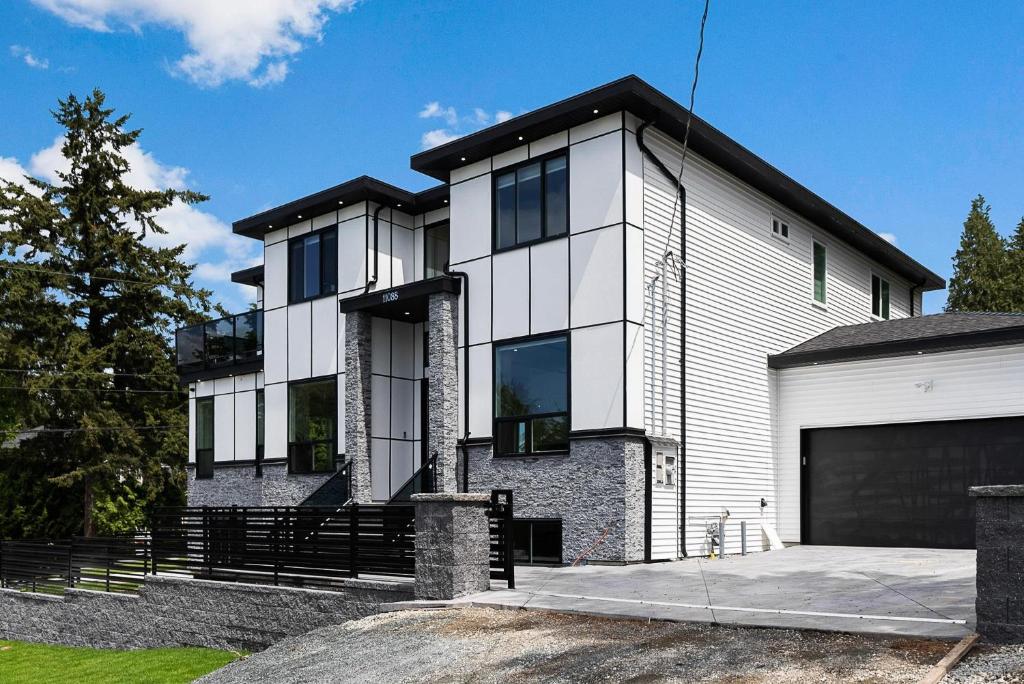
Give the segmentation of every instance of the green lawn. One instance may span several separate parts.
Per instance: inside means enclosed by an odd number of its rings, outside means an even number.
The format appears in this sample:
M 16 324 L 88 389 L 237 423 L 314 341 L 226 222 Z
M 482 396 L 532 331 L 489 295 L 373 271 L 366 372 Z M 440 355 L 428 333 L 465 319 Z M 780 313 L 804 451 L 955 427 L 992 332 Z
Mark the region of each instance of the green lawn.
M 124 651 L 56 646 L 18 642 L 0 641 L 0 684 L 34 684 L 95 683 L 112 684 L 117 683 L 176 684 L 189 682 L 235 660 L 240 655 L 231 652 L 199 648 L 170 648 Z

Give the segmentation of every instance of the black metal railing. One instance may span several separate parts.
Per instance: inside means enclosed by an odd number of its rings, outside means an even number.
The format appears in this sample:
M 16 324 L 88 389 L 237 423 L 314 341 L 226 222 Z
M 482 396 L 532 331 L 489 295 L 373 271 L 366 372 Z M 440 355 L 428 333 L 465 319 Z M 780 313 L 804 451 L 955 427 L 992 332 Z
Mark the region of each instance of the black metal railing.
M 514 558 L 513 547 L 513 491 L 505 488 L 500 490 L 492 490 L 490 507 L 488 511 L 490 539 L 490 557 L 491 579 L 507 580 L 509 590 L 515 588 Z
M 132 592 L 137 590 L 151 571 L 149 538 L 140 537 L 75 537 L 70 539 L 54 540 L 0 541 L 0 585 L 7 588 L 36 592 L 61 593 L 66 587 L 115 592 Z
M 410 505 L 378 506 L 352 504 L 344 507 L 216 508 L 190 508 L 164 509 L 155 516 L 153 527 L 153 564 L 155 573 L 187 573 L 204 579 L 300 586 L 329 586 L 341 579 L 364 575 L 415 576 L 415 524 L 414 507 Z
M 429 493 L 437 492 L 437 461 L 438 455 L 436 451 L 389 499 L 388 504 L 398 504 L 410 502 L 412 494 Z
M 179 329 L 175 332 L 177 366 L 180 373 L 184 373 L 251 363 L 262 359 L 263 347 L 263 310 L 254 310 Z
M 344 463 L 335 474 L 303 501 L 300 506 L 340 507 L 348 503 L 351 497 L 352 463 L 350 459 Z

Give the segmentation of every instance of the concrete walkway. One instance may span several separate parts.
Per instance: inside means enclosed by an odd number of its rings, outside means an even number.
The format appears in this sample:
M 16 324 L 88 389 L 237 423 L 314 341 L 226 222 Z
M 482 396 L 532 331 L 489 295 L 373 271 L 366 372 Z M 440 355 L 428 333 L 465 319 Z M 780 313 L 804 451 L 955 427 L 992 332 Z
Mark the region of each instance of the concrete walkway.
M 517 589 L 492 591 L 460 599 L 479 605 L 548 609 L 605 615 L 742 625 L 951 638 L 960 638 L 974 630 L 975 551 L 798 546 L 788 549 L 713 560 L 695 558 L 676 562 L 625 566 L 590 566 L 574 568 L 516 567 Z

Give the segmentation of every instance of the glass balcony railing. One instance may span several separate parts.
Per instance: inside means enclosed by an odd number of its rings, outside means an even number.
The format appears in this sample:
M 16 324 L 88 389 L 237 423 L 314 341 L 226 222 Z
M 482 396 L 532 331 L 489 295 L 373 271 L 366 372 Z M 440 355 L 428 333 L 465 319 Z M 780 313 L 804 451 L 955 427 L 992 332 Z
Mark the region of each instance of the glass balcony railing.
M 255 310 L 176 330 L 177 370 L 181 373 L 228 367 L 261 359 L 263 351 L 263 310 Z

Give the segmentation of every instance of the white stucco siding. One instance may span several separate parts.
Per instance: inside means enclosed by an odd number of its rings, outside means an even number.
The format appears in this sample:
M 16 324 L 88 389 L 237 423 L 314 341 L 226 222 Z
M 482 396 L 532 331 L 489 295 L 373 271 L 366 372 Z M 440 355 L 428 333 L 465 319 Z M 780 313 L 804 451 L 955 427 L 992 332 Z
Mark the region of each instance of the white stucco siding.
M 702 518 L 718 517 L 725 509 L 730 513 L 729 539 L 738 541 L 739 520 L 759 521 L 761 497 L 768 499 L 768 516 L 778 515 L 772 438 L 772 407 L 766 358 L 836 326 L 871 321 L 871 273 L 877 273 L 891 282 L 891 316 L 909 315 L 909 283 L 877 265 L 858 252 L 690 152 L 683 181 L 686 191 L 686 480 L 687 546 L 691 553 L 705 553 Z M 649 395 L 646 401 L 648 428 L 657 435 L 664 412 L 668 435 L 678 435 L 679 396 L 678 339 L 677 281 L 670 275 L 666 388 L 662 393 L 660 328 L 648 331 L 648 358 L 645 367 Z M 659 273 L 655 265 L 664 252 L 675 189 L 649 159 L 644 162 L 645 265 L 647 283 Z M 825 307 L 813 301 L 812 243 L 816 240 L 827 247 L 827 295 Z M 680 145 L 650 128 L 644 141 L 670 169 L 679 169 Z M 779 240 L 770 233 L 773 212 L 789 222 L 789 241 Z M 647 311 L 660 320 L 662 292 L 647 291 Z M 759 548 L 759 532 L 753 523 L 748 530 L 748 547 Z M 679 230 L 677 223 L 669 248 L 678 252 Z
M 835 363 L 778 370 L 778 445 L 780 533 L 784 541 L 800 541 L 800 429 L 811 428 L 1015 416 L 1024 415 L 1024 345 Z

